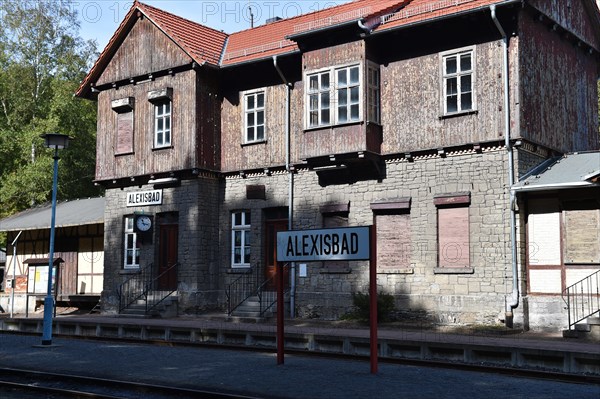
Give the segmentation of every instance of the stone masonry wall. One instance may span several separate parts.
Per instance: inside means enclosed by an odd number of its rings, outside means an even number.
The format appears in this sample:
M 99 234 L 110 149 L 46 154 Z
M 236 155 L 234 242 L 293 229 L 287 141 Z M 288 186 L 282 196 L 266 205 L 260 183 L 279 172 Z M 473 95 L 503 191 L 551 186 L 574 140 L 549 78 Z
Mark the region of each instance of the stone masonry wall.
M 178 271 L 179 312 L 192 312 L 217 306 L 218 275 L 217 260 L 218 247 L 213 244 L 218 232 L 218 197 L 219 183 L 217 179 L 208 177 L 201 177 L 196 180 L 183 180 L 180 187 L 163 188 L 163 205 L 136 207 L 126 207 L 127 192 L 151 190 L 153 186 L 131 187 L 106 190 L 105 223 L 104 290 L 102 294 L 102 303 L 103 311 L 109 313 L 117 313 L 119 304 L 118 291 L 120 284 L 133 273 L 123 269 L 124 258 L 124 217 L 138 211 L 155 215 L 166 212 L 176 212 L 178 216 L 178 261 L 180 265 Z M 155 227 L 152 242 L 142 242 L 140 253 L 140 264 L 142 268 L 151 263 L 157 264 L 158 248 L 157 230 Z
M 393 294 L 400 313 L 419 315 L 440 323 L 493 323 L 504 311 L 505 296 L 511 293 L 510 243 L 507 182 L 506 171 L 506 151 L 500 147 L 477 153 L 470 151 L 450 153 L 445 157 L 433 156 L 417 158 L 411 163 L 403 159 L 386 161 L 387 177 L 380 182 L 374 180 L 345 185 L 320 186 L 315 172 L 301 169 L 294 177 L 294 229 L 307 229 L 324 227 L 319 207 L 328 204 L 350 203 L 349 226 L 372 225 L 373 213 L 369 205 L 375 201 L 411 197 L 410 222 L 411 235 L 410 268 L 394 273 L 378 273 L 378 290 Z M 368 288 L 368 262 L 350 262 L 350 273 L 330 273 L 319 264 L 308 263 L 308 277 L 297 277 L 296 311 L 300 317 L 336 319 L 352 308 L 352 293 L 361 292 L 366 293 Z M 437 194 L 471 192 L 471 203 L 469 207 L 470 229 L 470 264 L 473 273 L 437 273 L 437 209 L 432 200 Z M 287 174 L 269 176 L 261 175 L 227 179 L 221 217 L 229 218 L 229 212 L 236 209 L 252 209 L 252 237 L 260 237 L 262 223 L 260 209 L 275 206 L 287 206 Z M 250 184 L 265 184 L 267 200 L 245 200 L 245 187 Z M 253 262 L 261 262 L 262 242 L 253 242 L 252 254 Z M 225 275 L 230 268 L 229 252 L 223 251 L 221 257 L 221 269 Z M 221 223 L 221 237 L 230 237 L 230 223 Z

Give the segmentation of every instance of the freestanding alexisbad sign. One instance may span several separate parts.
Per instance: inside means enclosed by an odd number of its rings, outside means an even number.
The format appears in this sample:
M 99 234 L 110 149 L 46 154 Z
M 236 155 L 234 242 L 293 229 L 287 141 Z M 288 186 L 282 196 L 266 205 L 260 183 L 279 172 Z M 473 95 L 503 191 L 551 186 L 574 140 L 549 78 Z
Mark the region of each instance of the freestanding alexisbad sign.
M 374 375 L 377 371 L 377 307 L 375 237 L 375 229 L 371 226 L 357 227 L 323 229 L 277 232 L 277 262 L 313 261 L 370 260 L 370 323 L 371 371 Z M 283 323 L 283 277 L 282 266 L 278 264 L 277 271 L 277 361 L 279 365 L 283 363 L 284 342 Z
M 277 257 L 278 261 L 328 261 L 351 260 L 370 260 L 369 247 L 369 227 L 350 227 L 346 228 L 278 232 L 277 237 Z

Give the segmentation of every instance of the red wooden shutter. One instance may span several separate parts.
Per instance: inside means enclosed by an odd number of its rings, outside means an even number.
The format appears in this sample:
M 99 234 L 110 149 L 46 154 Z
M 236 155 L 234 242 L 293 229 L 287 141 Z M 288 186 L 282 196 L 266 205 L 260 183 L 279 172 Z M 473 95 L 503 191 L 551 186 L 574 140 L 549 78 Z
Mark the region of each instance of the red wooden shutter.
M 469 207 L 451 207 L 449 208 L 438 208 L 438 266 L 447 268 L 464 267 L 470 267 L 469 228 Z
M 134 141 L 133 136 L 133 111 L 117 113 L 117 127 L 116 148 L 115 152 L 117 155 L 122 154 L 127 154 L 133 152 L 133 145 Z
M 376 216 L 377 240 L 377 268 L 383 271 L 391 269 L 405 269 L 410 268 L 411 252 L 410 229 L 410 214 L 381 214 Z

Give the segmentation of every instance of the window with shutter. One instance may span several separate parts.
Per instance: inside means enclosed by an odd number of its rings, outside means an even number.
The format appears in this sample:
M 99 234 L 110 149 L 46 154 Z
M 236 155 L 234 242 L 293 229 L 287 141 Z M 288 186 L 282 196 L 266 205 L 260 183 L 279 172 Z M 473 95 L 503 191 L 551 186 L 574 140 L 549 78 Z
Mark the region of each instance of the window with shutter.
M 469 217 L 470 193 L 458 193 L 441 195 L 434 198 L 434 203 L 437 207 L 438 235 L 438 268 L 470 268 L 470 240 Z

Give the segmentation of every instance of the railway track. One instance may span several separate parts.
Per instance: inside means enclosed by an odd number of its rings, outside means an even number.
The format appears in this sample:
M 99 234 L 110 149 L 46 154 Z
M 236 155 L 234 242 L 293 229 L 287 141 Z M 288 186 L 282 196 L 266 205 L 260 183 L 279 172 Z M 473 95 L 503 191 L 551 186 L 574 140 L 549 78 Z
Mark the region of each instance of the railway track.
M 7 368 L 0 368 L 0 397 L 8 399 L 37 398 L 59 399 L 78 398 L 113 399 L 128 399 L 132 398 L 157 399 L 176 398 L 180 399 L 197 398 L 224 399 L 257 399 L 256 397 L 241 395 L 233 393 L 204 390 L 186 389 L 165 386 L 98 378 L 87 377 L 76 375 L 60 374 L 36 371 Z

